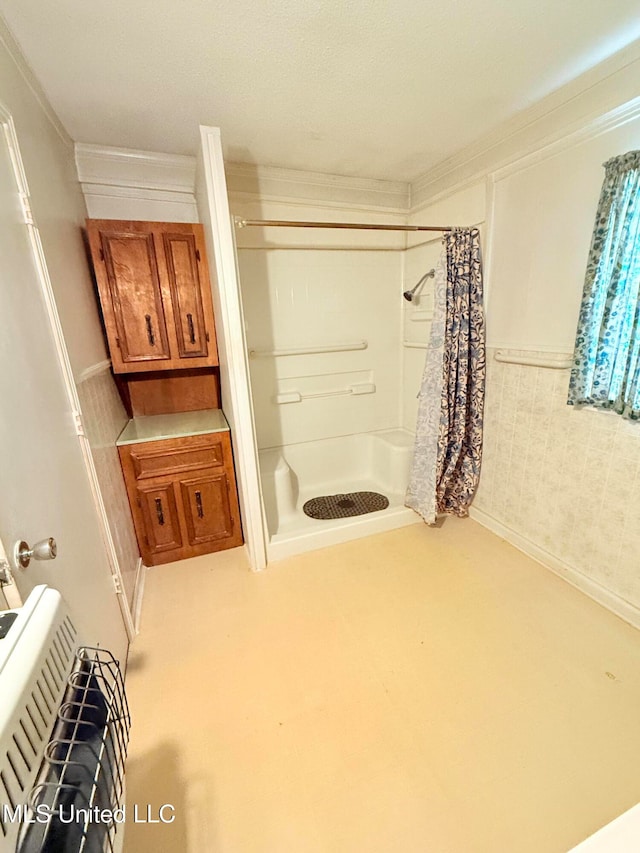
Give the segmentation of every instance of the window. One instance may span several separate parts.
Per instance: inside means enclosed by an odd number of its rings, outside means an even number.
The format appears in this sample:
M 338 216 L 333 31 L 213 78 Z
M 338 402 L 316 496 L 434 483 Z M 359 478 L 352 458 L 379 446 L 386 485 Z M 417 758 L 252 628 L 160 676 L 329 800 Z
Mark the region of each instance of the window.
M 578 325 L 568 401 L 569 405 L 581 404 L 612 410 L 630 419 L 640 421 L 640 151 L 632 151 L 605 162 L 605 178 L 599 202 L 589 255 Z

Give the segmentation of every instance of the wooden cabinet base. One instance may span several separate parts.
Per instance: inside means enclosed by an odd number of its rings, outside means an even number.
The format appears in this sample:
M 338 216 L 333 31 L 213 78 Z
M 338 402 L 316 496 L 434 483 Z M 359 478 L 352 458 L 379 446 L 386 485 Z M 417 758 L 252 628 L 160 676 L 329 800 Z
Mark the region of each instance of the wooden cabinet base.
M 219 432 L 208 434 L 123 445 L 118 448 L 139 547 L 145 565 L 150 566 L 171 562 L 239 546 L 243 541 L 229 432 Z

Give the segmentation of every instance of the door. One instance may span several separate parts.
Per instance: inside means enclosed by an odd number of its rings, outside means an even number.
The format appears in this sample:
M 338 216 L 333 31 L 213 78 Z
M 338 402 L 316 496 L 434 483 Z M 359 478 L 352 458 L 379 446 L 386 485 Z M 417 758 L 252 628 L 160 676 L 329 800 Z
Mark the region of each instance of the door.
M 201 145 L 196 178 L 196 197 L 200 219 L 204 226 L 206 242 L 211 263 L 212 285 L 215 314 L 217 322 L 222 408 L 231 427 L 235 458 L 239 500 L 245 540 L 251 567 L 257 571 L 266 567 L 266 525 L 262 500 L 258 456 L 244 326 L 232 220 L 229 211 L 220 133 L 218 128 L 201 126 Z
M 107 224 L 102 221 L 88 222 L 88 233 L 114 371 L 157 370 L 171 366 L 171 356 L 167 334 L 165 310 L 153 235 L 148 229 L 125 230 L 117 226 L 121 223 Z
M 217 352 L 211 293 L 201 225 L 196 224 L 106 220 L 87 220 L 87 230 L 114 372 L 125 373 L 217 366 Z
M 115 590 L 75 420 L 69 383 L 70 369 L 61 337 L 53 332 L 58 321 L 38 235 L 29 213 L 28 193 L 11 118 L 0 107 L 0 316 L 3 322 L 0 343 L 0 537 L 10 557 L 15 541 L 26 540 L 31 546 L 38 540 L 55 537 L 59 556 L 53 561 L 32 561 L 26 570 L 13 567 L 14 580 L 24 599 L 35 585 L 45 583 L 59 590 L 67 602 L 82 643 L 99 644 L 111 650 L 122 662 L 126 658 L 127 636 Z
M 201 472 L 197 477 L 180 480 L 180 487 L 189 545 L 193 546 L 230 538 L 234 533 L 234 527 L 229 496 L 230 484 L 225 470 L 214 469 Z
M 159 483 L 153 481 L 136 487 L 137 503 L 141 511 L 143 521 L 145 556 L 152 565 L 155 557 L 168 551 L 173 551 L 182 548 L 182 539 L 175 495 L 174 485 L 172 481 Z
M 204 255 L 196 246 L 196 233 L 173 233 L 168 229 L 155 236 L 158 242 L 162 239 L 163 252 L 162 257 L 166 265 L 166 273 L 170 288 L 178 351 L 176 355 L 179 359 L 207 358 L 209 354 L 209 335 L 206 328 L 203 296 L 208 296 L 207 304 L 209 308 L 208 317 L 212 319 L 213 313 L 208 282 L 200 280 L 202 266 L 206 263 Z M 215 354 L 215 334 L 212 350 Z

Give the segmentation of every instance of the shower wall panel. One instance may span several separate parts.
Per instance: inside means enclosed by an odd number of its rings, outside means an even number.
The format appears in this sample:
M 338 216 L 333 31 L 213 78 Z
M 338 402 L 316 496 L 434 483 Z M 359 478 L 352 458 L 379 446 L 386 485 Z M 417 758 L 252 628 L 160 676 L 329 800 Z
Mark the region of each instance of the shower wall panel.
M 312 248 L 312 234 L 308 234 L 309 249 L 240 249 L 238 253 L 259 448 L 263 448 L 397 427 L 400 423 L 401 360 L 400 355 L 401 285 L 402 252 Z M 286 355 L 289 350 L 332 348 L 339 350 Z

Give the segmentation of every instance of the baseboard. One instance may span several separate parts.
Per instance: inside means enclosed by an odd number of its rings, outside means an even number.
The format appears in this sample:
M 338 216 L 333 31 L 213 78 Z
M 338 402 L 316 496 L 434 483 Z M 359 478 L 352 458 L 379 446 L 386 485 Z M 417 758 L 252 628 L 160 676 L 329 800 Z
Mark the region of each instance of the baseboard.
M 136 635 L 140 630 L 141 613 L 143 600 L 144 589 L 147 567 L 144 566 L 141 558 L 139 558 L 137 563 L 135 584 L 132 605 L 132 614 Z
M 96 376 L 109 371 L 111 366 L 111 359 L 105 359 L 90 366 L 82 371 L 77 378 L 77 385 L 78 385 Z
M 471 507 L 470 516 L 479 523 L 510 543 L 601 605 L 634 627 L 640 629 L 640 609 L 585 575 L 573 566 L 565 562 L 477 507 Z

